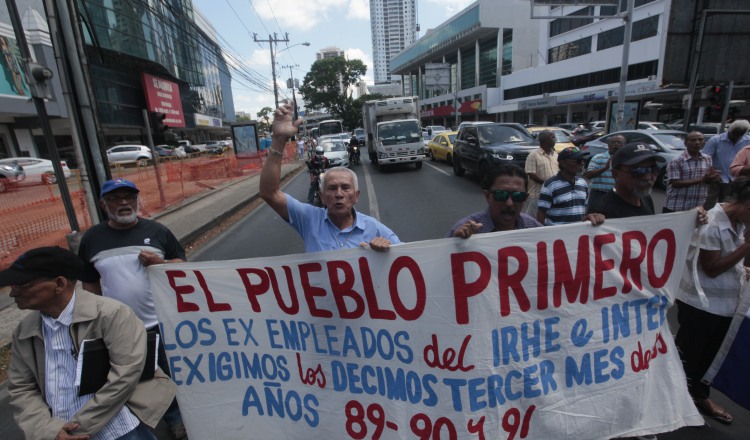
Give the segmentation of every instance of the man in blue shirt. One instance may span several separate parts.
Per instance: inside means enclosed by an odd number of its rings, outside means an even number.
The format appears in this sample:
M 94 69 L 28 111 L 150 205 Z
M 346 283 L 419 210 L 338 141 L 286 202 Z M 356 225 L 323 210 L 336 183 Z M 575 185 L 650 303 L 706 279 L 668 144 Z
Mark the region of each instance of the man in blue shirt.
M 750 122 L 742 119 L 738 119 L 731 124 L 726 132 L 714 136 L 707 141 L 702 151 L 702 153 L 711 157 L 713 166 L 719 170 L 721 174 L 719 182 L 711 186 L 707 200 L 704 206 L 707 210 L 711 208 L 718 202 L 723 202 L 728 198 L 733 177 L 730 173 L 729 168 L 738 152 L 746 146 L 750 145 L 750 136 L 747 134 L 750 129 Z
M 280 190 L 280 180 L 282 152 L 286 141 L 297 132 L 302 120 L 292 121 L 293 109 L 291 105 L 285 104 L 276 109 L 274 115 L 272 145 L 268 149 L 268 157 L 262 169 L 260 180 L 260 197 L 300 234 L 304 242 L 306 252 L 324 251 L 344 248 L 369 247 L 376 250 L 386 251 L 391 245 L 401 242 L 395 233 L 374 218 L 358 212 L 354 208 L 359 199 L 360 193 L 356 174 L 348 168 L 336 167 L 328 170 L 322 177 L 321 199 L 326 208 L 320 208 L 302 203 Z

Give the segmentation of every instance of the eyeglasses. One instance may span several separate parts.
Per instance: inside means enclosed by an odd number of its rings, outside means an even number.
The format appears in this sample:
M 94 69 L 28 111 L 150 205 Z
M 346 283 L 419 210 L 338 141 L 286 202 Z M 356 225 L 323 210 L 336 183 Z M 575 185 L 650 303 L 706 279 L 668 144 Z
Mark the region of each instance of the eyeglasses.
M 636 178 L 640 178 L 648 174 L 658 174 L 659 170 L 659 166 L 652 166 L 650 167 L 642 167 L 632 168 L 629 172 L 632 176 Z
M 114 202 L 119 203 L 123 201 L 129 202 L 133 202 L 138 199 L 138 194 L 128 193 L 130 194 L 119 194 L 107 195 L 103 197 L 105 201 L 110 202 Z
M 528 192 L 516 191 L 511 192 L 506 190 L 495 190 L 490 192 L 495 200 L 499 202 L 504 202 L 511 198 L 514 203 L 521 203 L 525 201 L 528 197 Z

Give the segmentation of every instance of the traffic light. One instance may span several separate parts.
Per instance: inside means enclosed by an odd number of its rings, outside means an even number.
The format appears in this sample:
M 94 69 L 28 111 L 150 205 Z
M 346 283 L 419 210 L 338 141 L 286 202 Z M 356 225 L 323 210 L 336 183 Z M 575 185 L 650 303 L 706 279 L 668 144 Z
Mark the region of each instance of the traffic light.
M 724 103 L 725 99 L 725 90 L 723 85 L 715 85 L 710 87 L 709 94 L 708 98 L 714 107 L 722 107 Z
M 165 123 L 166 114 L 159 112 L 151 112 L 151 124 L 152 132 L 156 135 L 160 135 L 165 133 L 169 128 Z

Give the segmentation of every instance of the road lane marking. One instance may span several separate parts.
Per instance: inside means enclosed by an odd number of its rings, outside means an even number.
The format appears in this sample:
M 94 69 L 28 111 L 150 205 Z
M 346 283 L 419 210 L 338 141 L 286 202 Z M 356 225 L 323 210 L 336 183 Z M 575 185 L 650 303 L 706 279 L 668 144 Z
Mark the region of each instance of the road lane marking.
M 452 174 L 431 164 L 426 162 L 422 162 L 425 164 L 429 166 L 435 170 L 449 176 Z
M 369 172 L 369 168 L 366 164 L 362 163 L 365 176 L 365 183 L 368 193 L 370 216 L 380 221 L 379 210 L 376 196 L 373 183 Z

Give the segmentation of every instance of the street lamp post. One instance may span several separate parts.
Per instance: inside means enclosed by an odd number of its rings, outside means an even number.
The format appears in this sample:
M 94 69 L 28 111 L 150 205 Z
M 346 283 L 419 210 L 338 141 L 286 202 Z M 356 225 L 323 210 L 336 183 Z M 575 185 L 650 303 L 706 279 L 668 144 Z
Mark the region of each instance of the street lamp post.
M 275 32 L 272 37 L 270 34 L 268 40 L 262 40 L 257 38 L 257 34 L 254 34 L 254 41 L 259 43 L 268 42 L 271 56 L 273 89 L 274 95 L 275 108 L 278 108 L 279 103 L 278 94 L 278 85 L 276 81 L 276 65 L 275 58 L 276 54 L 287 50 L 299 45 L 310 46 L 309 42 L 298 43 L 287 47 L 277 52 L 274 49 L 275 43 L 282 42 L 289 42 L 288 33 L 285 33 L 283 38 L 279 38 Z

